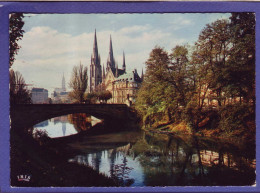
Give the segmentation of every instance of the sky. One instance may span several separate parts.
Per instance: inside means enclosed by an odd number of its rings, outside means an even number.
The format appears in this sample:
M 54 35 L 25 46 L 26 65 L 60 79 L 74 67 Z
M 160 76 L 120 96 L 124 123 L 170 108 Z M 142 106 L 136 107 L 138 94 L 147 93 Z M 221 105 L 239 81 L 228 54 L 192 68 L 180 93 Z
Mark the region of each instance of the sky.
M 61 88 L 63 72 L 65 77 L 67 91 L 70 90 L 68 85 L 72 72 L 73 67 L 81 63 L 89 68 L 91 55 L 93 51 L 94 33 L 96 28 L 97 36 L 98 49 L 101 59 L 101 64 L 106 66 L 109 49 L 109 40 L 111 34 L 115 60 L 121 69 L 123 61 L 123 52 L 125 52 L 126 70 L 128 72 L 137 69 L 140 76 L 143 68 L 145 73 L 145 61 L 149 58 L 149 54 L 155 46 L 159 46 L 169 51 L 177 45 L 183 45 L 187 44 L 192 45 L 196 42 L 202 29 L 208 24 L 220 19 L 228 19 L 231 14 L 227 13 L 166 13 L 162 14 L 148 13 L 144 14 L 24 14 L 24 20 L 25 24 L 23 28 L 25 32 L 23 38 L 17 42 L 21 47 L 12 68 L 22 74 L 27 84 L 32 84 L 31 87 L 35 87 L 48 89 L 49 95 L 53 92 L 54 88 Z

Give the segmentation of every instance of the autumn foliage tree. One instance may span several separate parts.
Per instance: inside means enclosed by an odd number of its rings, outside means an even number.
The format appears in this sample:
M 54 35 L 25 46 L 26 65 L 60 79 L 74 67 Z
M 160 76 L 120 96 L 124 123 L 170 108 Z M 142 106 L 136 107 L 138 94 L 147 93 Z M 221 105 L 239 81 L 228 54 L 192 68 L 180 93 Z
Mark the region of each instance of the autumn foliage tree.
M 197 41 L 193 47 L 176 45 L 169 53 L 161 47 L 156 46 L 151 52 L 146 64 L 146 72 L 144 81 L 137 95 L 136 108 L 143 118 L 144 125 L 157 126 L 161 122 L 168 123 L 172 122 L 177 123 L 183 121 L 188 125 L 192 132 L 197 132 L 205 120 L 209 120 L 209 116 L 215 117 L 216 121 L 211 127 L 222 127 L 225 131 L 240 128 L 248 128 L 248 121 L 254 118 L 253 111 L 255 104 L 255 17 L 253 13 L 233 13 L 230 19 L 226 19 L 218 20 L 207 25 L 202 30 Z

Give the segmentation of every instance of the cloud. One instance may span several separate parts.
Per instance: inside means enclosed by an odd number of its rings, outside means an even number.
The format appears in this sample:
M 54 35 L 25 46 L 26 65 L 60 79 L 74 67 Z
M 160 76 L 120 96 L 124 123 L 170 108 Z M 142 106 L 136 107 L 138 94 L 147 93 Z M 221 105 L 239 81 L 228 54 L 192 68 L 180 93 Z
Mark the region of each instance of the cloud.
M 42 87 L 52 89 L 60 86 L 62 72 L 64 72 L 66 76 L 65 76 L 67 83 L 69 80 L 73 66 L 77 65 L 81 62 L 89 67 L 90 63 L 90 58 L 93 50 L 94 32 L 90 33 L 83 33 L 75 36 L 65 33 L 61 33 L 47 26 L 38 26 L 25 33 L 23 39 L 18 43 L 22 47 L 13 66 L 14 70 L 19 70 L 24 76 L 26 81 L 35 83 L 35 87 Z M 99 53 L 101 57 L 101 63 L 106 65 L 109 49 L 109 36 L 112 35 L 114 56 L 120 68 L 122 64 L 122 57 L 123 51 L 125 51 L 127 68 L 129 71 L 137 68 L 138 72 L 141 73 L 141 69 L 146 67 L 144 64 L 148 57 L 151 50 L 157 45 L 170 49 L 169 46 L 184 42 L 184 39 L 177 39 L 171 32 L 164 32 L 159 29 L 154 29 L 148 25 L 133 25 L 135 26 L 125 27 L 118 30 L 109 30 L 97 31 L 97 36 Z
M 192 27 L 194 24 L 194 23 L 191 18 L 187 19 L 185 16 L 181 15 L 177 16 L 175 16 L 177 17 L 173 20 L 169 22 L 169 25 L 171 25 L 171 29 L 175 31 L 178 30 L 188 27 Z
M 148 25 L 148 24 L 143 26 L 139 25 L 136 25 L 122 28 L 117 32 L 119 33 L 126 34 L 137 33 L 144 32 L 142 31 L 148 30 L 152 27 Z

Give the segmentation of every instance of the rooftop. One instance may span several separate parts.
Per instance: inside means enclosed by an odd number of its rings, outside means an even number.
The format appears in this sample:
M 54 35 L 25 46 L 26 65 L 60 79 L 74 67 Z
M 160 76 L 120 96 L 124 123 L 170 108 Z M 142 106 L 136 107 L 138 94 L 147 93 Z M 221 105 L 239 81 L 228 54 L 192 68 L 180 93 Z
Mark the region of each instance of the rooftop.
M 126 80 L 130 82 L 141 82 L 141 79 L 138 74 L 136 70 L 134 71 L 125 73 L 117 78 L 116 77 L 116 81 L 126 81 Z

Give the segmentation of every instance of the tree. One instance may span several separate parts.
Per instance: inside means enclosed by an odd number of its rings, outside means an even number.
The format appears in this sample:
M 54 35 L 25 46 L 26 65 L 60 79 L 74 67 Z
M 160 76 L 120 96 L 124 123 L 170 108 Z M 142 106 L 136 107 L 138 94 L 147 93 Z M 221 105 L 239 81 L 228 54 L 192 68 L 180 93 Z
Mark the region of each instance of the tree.
M 164 100 L 161 99 L 164 97 L 164 92 L 167 86 L 162 80 L 162 78 L 165 74 L 165 69 L 169 63 L 169 57 L 167 52 L 162 48 L 157 46 L 151 51 L 150 56 L 146 62 L 146 71 L 145 78 L 143 82 L 141 87 L 138 92 L 135 106 L 139 113 L 143 118 L 144 125 L 153 123 L 157 120 L 161 118 L 163 113 L 167 107 Z
M 193 54 L 193 61 L 198 67 L 197 75 L 198 77 L 198 85 L 199 91 L 204 90 L 205 95 L 199 97 L 204 97 L 210 90 L 213 92 L 212 94 L 217 101 L 220 107 L 223 103 L 223 94 L 227 85 L 226 78 L 227 74 L 228 58 L 230 57 L 231 41 L 231 33 L 228 20 L 218 20 L 210 24 L 207 24 L 205 28 L 201 32 L 199 36 L 198 40 L 195 44 L 196 48 Z M 203 105 L 204 98 L 200 98 L 201 105 Z
M 111 92 L 106 90 L 107 91 L 102 91 L 96 94 L 97 98 L 101 101 L 104 101 L 106 103 L 108 102 L 106 101 L 112 98 L 112 93 Z
M 97 94 L 95 93 L 86 93 L 85 98 L 85 102 L 91 104 L 95 104 L 97 99 Z
M 146 62 L 147 69 L 146 76 L 139 91 L 137 95 L 136 107 L 138 111 L 143 117 L 143 122 L 146 124 L 152 124 L 160 120 L 169 121 L 175 121 L 179 120 L 182 113 L 180 108 L 186 107 L 191 99 L 191 94 L 194 88 L 194 84 L 192 83 L 189 71 L 188 50 L 185 46 L 176 46 L 172 51 L 170 55 L 162 48 L 158 47 L 155 47 L 150 54 L 150 56 Z
M 240 97 L 243 97 L 248 103 L 251 99 L 255 105 L 255 13 L 247 13 L 241 12 L 243 13 L 232 13 L 230 26 L 232 33 L 232 48 L 231 50 L 232 54 L 230 57 L 230 66 L 233 67 L 229 69 L 229 84 L 233 87 L 231 87 L 233 92 L 239 93 Z
M 14 104 L 22 104 L 31 103 L 31 98 L 29 92 L 26 87 L 25 81 L 22 75 L 18 71 L 14 72 L 13 70 L 10 70 L 10 101 L 11 105 Z
M 253 13 L 234 13 L 229 20 L 219 20 L 207 25 L 201 32 L 197 41 L 192 49 L 192 54 L 189 56 L 190 46 L 175 46 L 169 55 L 163 48 L 157 46 L 151 52 L 146 64 L 147 69 L 145 78 L 138 92 L 135 106 L 140 115 L 142 116 L 144 125 L 158 126 L 162 123 L 167 124 L 184 122 L 192 132 L 197 132 L 202 126 L 207 124 L 211 128 L 218 128 L 223 131 L 232 130 L 238 128 L 248 128 L 254 118 L 252 109 L 255 103 L 255 25 L 255 18 Z M 240 104 L 235 103 L 239 95 L 240 99 Z M 230 98 L 234 98 L 233 102 L 227 102 Z M 239 121 L 234 116 L 239 115 Z M 215 104 L 212 100 L 217 101 L 217 106 Z M 248 104 L 241 104 L 243 97 L 243 102 Z
M 10 43 L 9 52 L 10 56 L 9 63 L 9 67 L 11 67 L 15 59 L 15 56 L 18 52 L 20 48 L 20 47 L 17 42 L 22 39 L 24 31 L 22 28 L 23 28 L 24 24 L 23 17 L 24 19 L 23 13 L 12 13 L 10 14 L 9 27 L 9 45 Z
M 69 83 L 70 88 L 72 88 L 72 90 L 69 95 L 69 96 L 77 102 L 82 103 L 84 100 L 84 95 L 88 85 L 88 82 L 87 67 L 83 67 L 83 65 L 81 64 L 77 66 L 74 66 L 70 82 Z

